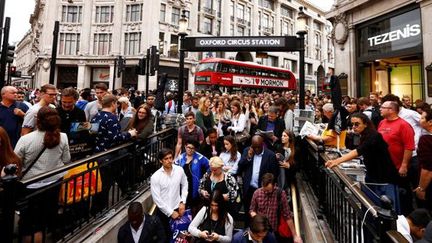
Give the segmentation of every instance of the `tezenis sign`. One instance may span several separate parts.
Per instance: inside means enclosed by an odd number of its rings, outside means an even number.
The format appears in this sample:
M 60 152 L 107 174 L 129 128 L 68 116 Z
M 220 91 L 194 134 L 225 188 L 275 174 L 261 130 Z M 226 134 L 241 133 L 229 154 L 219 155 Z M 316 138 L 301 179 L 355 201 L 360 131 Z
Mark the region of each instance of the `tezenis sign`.
M 378 45 L 403 39 L 416 36 L 420 34 L 421 32 L 421 26 L 418 24 L 414 24 L 412 25 L 408 24 L 402 29 L 394 30 L 389 32 L 378 35 L 368 38 L 369 44 L 370 47 Z

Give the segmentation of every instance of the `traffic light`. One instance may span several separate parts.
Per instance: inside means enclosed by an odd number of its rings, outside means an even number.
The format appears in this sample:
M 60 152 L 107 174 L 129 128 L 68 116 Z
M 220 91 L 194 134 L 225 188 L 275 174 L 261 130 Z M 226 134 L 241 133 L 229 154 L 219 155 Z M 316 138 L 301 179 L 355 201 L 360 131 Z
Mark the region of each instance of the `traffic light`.
M 9 63 L 13 63 L 14 59 L 15 51 L 15 46 L 11 45 L 8 45 L 7 49 L 6 62 Z
M 146 69 L 146 58 L 141 58 L 139 61 L 139 63 L 136 68 L 137 71 L 136 72 L 137 75 L 145 75 Z
M 16 66 L 11 66 L 9 70 L 11 78 L 12 77 L 21 77 L 22 74 L 21 71 L 17 71 Z
M 156 46 L 151 46 L 151 54 L 150 71 L 150 76 L 154 76 L 156 71 L 159 69 L 159 52 Z
M 117 60 L 117 77 L 120 78 L 123 71 L 124 72 L 125 70 L 126 60 L 121 56 L 119 56 Z

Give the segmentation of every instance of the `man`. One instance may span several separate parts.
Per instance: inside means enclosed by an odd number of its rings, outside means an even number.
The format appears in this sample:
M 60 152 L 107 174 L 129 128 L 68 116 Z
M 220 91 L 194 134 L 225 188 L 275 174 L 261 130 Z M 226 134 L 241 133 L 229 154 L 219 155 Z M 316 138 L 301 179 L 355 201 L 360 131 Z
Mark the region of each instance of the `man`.
M 171 239 L 172 233 L 170 229 L 169 222 L 170 219 L 176 219 L 184 214 L 186 206 L 185 204 L 188 194 L 188 183 L 187 178 L 182 167 L 173 164 L 174 159 L 172 150 L 164 148 L 158 153 L 158 159 L 163 166 L 153 174 L 151 178 L 151 192 L 154 203 L 157 205 L 157 214 L 164 228 L 167 239 Z
M 16 98 L 17 90 L 14 86 L 5 86 L 1 89 L 1 93 L 0 112 L 0 126 L 4 128 L 8 135 L 11 142 L 12 147 L 14 148 L 20 136 L 21 130 L 21 126 L 25 112 L 23 111 L 24 107 L 23 103 L 16 102 Z
M 95 152 L 101 152 L 111 148 L 121 142 L 124 142 L 128 140 L 132 137 L 136 137 L 137 133 L 135 129 L 125 132 L 121 132 L 121 128 L 118 119 L 116 115 L 117 103 L 117 98 L 113 95 L 109 94 L 102 97 L 102 110 L 92 119 L 91 123 L 99 123 L 99 128 L 98 133 L 95 140 Z
M 89 102 L 93 101 L 93 97 L 90 88 L 86 88 L 84 89 L 83 89 L 80 95 L 80 99 L 77 101 L 76 106 L 77 107 L 82 110 L 83 110 L 84 112 L 85 108 Z
M 412 109 L 411 97 L 407 95 L 403 95 L 402 98 L 402 104 L 404 108 L 408 109 Z
M 186 125 L 181 126 L 178 130 L 178 139 L 175 151 L 175 158 L 177 158 L 179 154 L 180 154 L 182 149 L 185 145 L 184 142 L 188 140 L 193 140 L 199 142 L 199 144 L 202 144 L 204 140 L 204 135 L 202 129 L 196 125 L 195 113 L 191 112 L 187 112 L 185 115 L 186 121 Z
M 274 133 L 270 136 L 264 135 L 266 139 L 265 140 L 266 144 L 268 148 L 273 150 L 274 147 L 276 143 L 280 143 L 280 138 L 281 140 L 282 133 L 285 129 L 285 123 L 282 119 L 278 117 L 278 107 L 274 106 L 270 106 L 272 107 L 269 107 L 268 115 L 262 116 L 259 120 L 257 128 L 258 129 L 265 132 L 272 132 Z
M 369 119 L 373 122 L 374 126 L 377 128 L 381 120 L 383 119 L 380 114 L 379 109 L 377 109 L 371 105 L 371 103 L 368 97 L 362 97 L 358 99 L 358 105 L 360 109 L 360 111 L 367 115 Z
M 21 136 L 22 136 L 31 132 L 36 128 L 36 118 L 37 114 L 40 109 L 40 108 L 51 105 L 54 105 L 56 100 L 57 94 L 57 90 L 55 86 L 50 84 L 45 84 L 47 85 L 42 86 L 40 90 L 40 101 L 31 107 L 27 112 L 24 117 L 24 119 L 21 132 Z
M 60 127 L 62 132 L 67 134 L 69 139 L 71 125 L 72 123 L 79 122 L 85 122 L 86 120 L 84 111 L 80 109 L 75 105 L 79 97 L 78 92 L 74 88 L 71 87 L 63 89 L 61 96 L 61 105 L 57 109 L 58 112 L 61 119 L 61 125 Z
M 23 103 L 26 107 L 26 109 L 22 111 L 27 112 L 28 109 L 32 107 L 32 104 L 29 102 L 25 100 L 25 92 L 21 90 L 18 90 L 16 98 L 16 101 L 19 102 Z M 24 105 L 23 108 L 25 108 Z
M 412 210 L 412 195 L 409 181 L 407 176 L 408 174 L 409 163 L 411 159 L 413 150 L 415 149 L 414 136 L 414 132 L 411 126 L 404 120 L 399 117 L 399 104 L 394 101 L 385 101 L 380 108 L 381 114 L 384 119 L 379 123 L 378 132 L 380 132 L 388 145 L 388 149 L 393 163 L 399 173 L 399 185 L 402 190 L 400 191 L 401 211 L 402 215 L 408 215 Z
M 263 175 L 262 182 L 262 187 L 256 190 L 253 195 L 249 212 L 252 218 L 257 215 L 262 215 L 268 218 L 274 232 L 275 232 L 278 242 L 282 242 L 284 240 L 279 234 L 277 230 L 279 225 L 279 215 L 282 215 L 286 221 L 289 228 L 292 233 L 294 242 L 299 243 L 303 240 L 296 234 L 292 213 L 289 208 L 287 198 L 285 191 L 275 186 L 275 178 L 272 173 L 267 173 Z
M 168 101 L 165 103 L 164 110 L 163 114 L 170 114 L 177 113 L 177 105 L 175 101 L 174 100 L 174 95 L 170 92 L 169 91 L 166 95 L 166 97 Z
M 406 217 L 402 215 L 399 215 L 397 221 L 397 231 L 403 235 L 409 243 L 413 243 L 413 239 L 420 239 L 423 237 L 425 229 L 430 220 L 432 219 L 429 213 L 426 209 L 417 209 L 412 212 Z
M 415 242 L 416 243 L 432 243 L 432 221 L 430 222 L 429 222 L 425 229 L 424 234 L 422 239 Z
M 192 96 L 191 101 L 192 99 L 192 106 L 190 107 L 190 111 L 191 111 L 195 114 L 197 113 L 199 106 L 199 97 L 197 96 Z
M 128 209 L 128 221 L 122 225 L 118 232 L 117 239 L 119 243 L 145 243 L 150 242 L 159 243 L 163 243 L 167 241 L 164 230 L 158 217 L 156 216 L 152 216 L 148 214 L 144 214 L 142 204 L 138 202 L 132 202 Z
M 223 148 L 223 143 L 220 141 L 218 141 L 217 130 L 214 128 L 212 128 L 207 131 L 207 138 L 205 142 L 203 142 L 199 150 L 200 153 L 209 159 L 212 157 L 217 156 L 222 152 Z
M 279 165 L 276 159 L 275 153 L 268 149 L 264 147 L 264 141 L 263 137 L 259 135 L 252 136 L 252 143 L 250 147 L 246 147 L 238 164 L 238 168 L 237 175 L 243 175 L 243 187 L 244 199 L 243 201 L 245 210 L 249 210 L 251 200 L 254 192 L 258 189 L 262 182 L 261 181 L 262 176 L 266 173 L 271 173 L 277 178 L 279 171 Z
M 104 96 L 108 94 L 108 87 L 103 83 L 99 83 L 94 86 L 97 99 L 87 104 L 84 110 L 85 112 L 87 121 L 91 121 L 98 113 L 98 111 L 102 109 L 102 100 Z
M 249 228 L 245 230 L 241 230 L 235 234 L 234 234 L 233 238 L 232 243 L 251 243 L 249 242 L 256 243 L 278 243 L 274 235 L 271 231 L 271 226 L 267 218 L 261 215 L 257 215 L 252 218 Z
M 183 101 L 182 110 L 183 114 L 187 113 L 187 112 L 192 110 L 190 109 L 192 106 L 192 102 L 191 97 L 192 99 L 192 93 L 189 91 L 185 91 L 184 95 L 183 96 Z

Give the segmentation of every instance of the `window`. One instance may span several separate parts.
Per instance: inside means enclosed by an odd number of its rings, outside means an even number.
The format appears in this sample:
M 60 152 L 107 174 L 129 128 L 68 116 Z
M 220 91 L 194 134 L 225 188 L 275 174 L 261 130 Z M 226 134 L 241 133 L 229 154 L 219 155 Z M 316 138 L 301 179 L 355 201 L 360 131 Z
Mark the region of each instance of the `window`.
M 127 5 L 126 10 L 126 22 L 135 22 L 142 21 L 142 4 L 133 4 L 131 5 Z
M 315 30 L 320 31 L 321 31 L 322 26 L 323 25 L 319 23 L 315 21 L 314 20 L 313 25 Z
M 237 6 L 237 10 L 236 17 L 239 19 L 244 19 L 244 6 L 240 4 L 238 5 Z
M 258 0 L 258 4 L 260 7 L 267 8 L 273 10 L 274 10 L 274 4 L 273 0 Z
M 251 19 L 251 9 L 250 7 L 246 7 L 245 10 L 244 18 L 247 22 L 248 20 L 248 25 L 250 25 Z
M 230 35 L 233 36 L 234 36 L 234 26 L 232 23 L 230 26 Z
M 293 22 L 284 20 L 281 20 L 281 35 L 293 35 L 293 32 L 294 26 Z
M 133 32 L 129 33 L 126 33 L 125 36 L 125 47 L 124 51 L 125 55 L 138 55 L 140 52 L 141 36 L 141 32 Z
M 179 58 L 178 57 L 178 47 L 179 39 L 178 35 L 171 35 L 171 41 L 169 53 L 168 52 L 169 57 Z
M 202 25 L 203 23 L 202 29 L 203 33 L 208 34 L 212 34 L 212 19 L 205 17 L 204 16 L 203 21 Z
M 216 22 L 216 36 L 220 36 L 221 34 L 221 21 L 219 20 L 217 21 Z
M 246 34 L 245 29 L 244 27 L 243 27 L 237 26 L 237 30 L 238 36 L 245 36 L 245 32 Z
M 166 6 L 165 4 L 161 4 L 160 17 L 160 22 L 163 22 L 164 24 L 166 17 Z
M 229 10 L 231 12 L 229 12 L 231 20 L 232 21 L 234 21 L 234 15 L 235 9 L 234 11 L 235 7 L 234 2 L 232 1 L 230 1 Z
M 172 8 L 171 21 L 171 22 L 173 25 L 177 25 L 179 24 L 180 14 L 180 9 L 178 8 Z
M 74 33 L 61 33 L 60 36 L 60 43 L 59 54 L 62 55 L 77 55 L 79 51 L 80 41 L 80 34 Z
M 212 8 L 212 0 L 202 0 L 200 1 L 203 9 L 211 10 Z
M 114 8 L 113 6 L 96 6 L 96 11 L 95 22 L 98 23 L 112 23 L 113 20 Z
M 95 34 L 94 37 L 93 54 L 96 55 L 107 55 L 111 52 L 112 40 L 112 34 L 108 34 L 105 33 L 101 34 Z
M 79 23 L 81 22 L 82 12 L 82 6 L 62 6 L 62 22 L 73 23 Z
M 293 10 L 290 8 L 282 5 L 281 8 L 281 15 L 287 17 L 291 19 L 293 19 Z
M 313 65 L 309 63 L 306 63 L 305 68 L 306 68 L 305 73 L 308 75 L 313 75 Z
M 164 53 L 165 42 L 164 37 L 165 39 L 165 33 L 161 32 L 159 32 L 159 53 L 162 54 Z

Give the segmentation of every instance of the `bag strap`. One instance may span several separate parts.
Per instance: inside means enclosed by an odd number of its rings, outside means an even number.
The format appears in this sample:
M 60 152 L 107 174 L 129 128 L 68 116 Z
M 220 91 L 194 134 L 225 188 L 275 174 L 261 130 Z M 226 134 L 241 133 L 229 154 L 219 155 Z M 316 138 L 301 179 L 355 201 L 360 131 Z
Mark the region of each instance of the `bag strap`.
M 277 212 L 277 219 L 278 225 L 280 224 L 279 220 L 280 218 L 282 207 L 281 199 L 282 189 L 278 188 L 277 191 L 277 199 L 278 205 L 277 209 L 278 207 Z
M 23 173 L 22 171 L 21 179 L 26 175 L 33 166 L 38 160 L 42 154 L 43 154 L 46 149 L 45 145 L 42 150 L 39 153 L 35 159 Z

